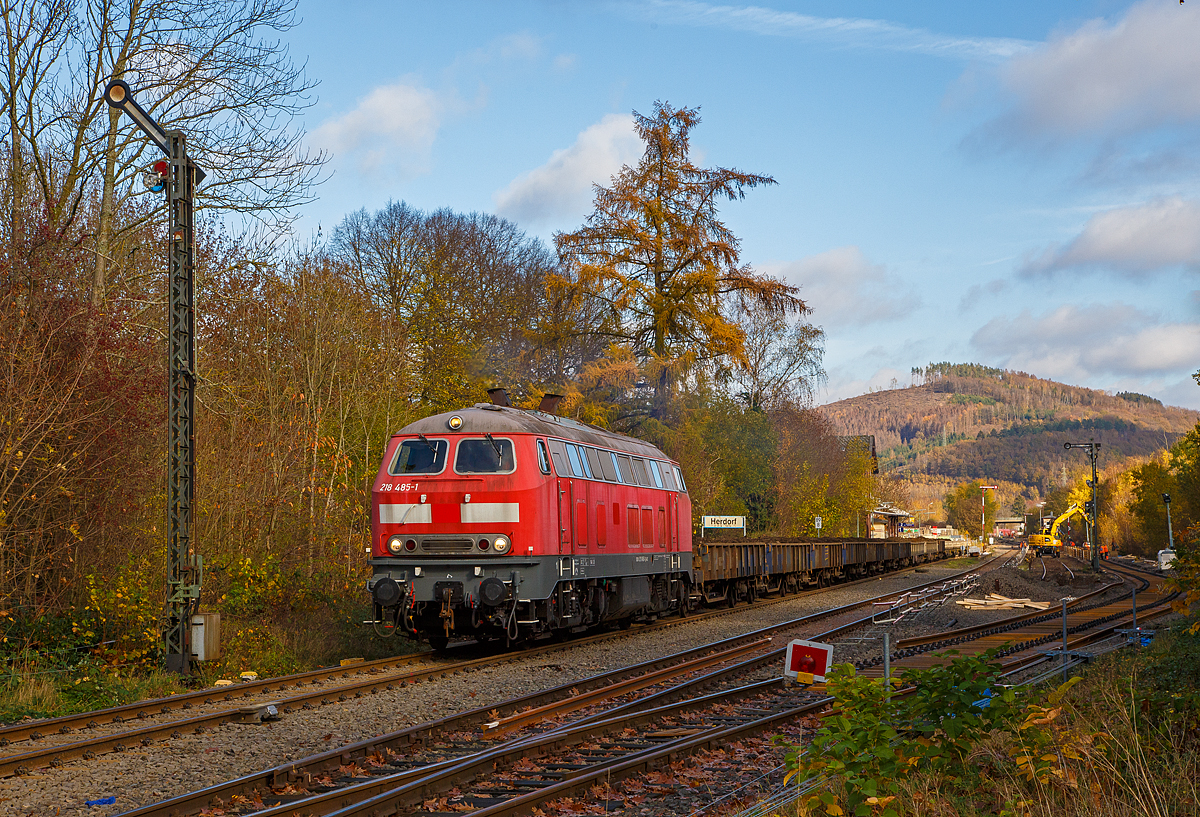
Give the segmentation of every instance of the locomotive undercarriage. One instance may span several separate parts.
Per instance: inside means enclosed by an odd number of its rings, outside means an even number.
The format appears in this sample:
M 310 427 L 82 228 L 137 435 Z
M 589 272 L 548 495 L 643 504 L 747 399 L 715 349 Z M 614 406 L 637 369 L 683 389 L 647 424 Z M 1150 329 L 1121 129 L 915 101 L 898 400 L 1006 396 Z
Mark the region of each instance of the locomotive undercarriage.
M 440 588 L 440 600 L 416 601 L 411 590 L 400 588 L 400 604 L 388 607 L 376 603 L 376 624 L 382 624 L 415 638 L 426 638 L 435 649 L 444 648 L 451 637 L 472 637 L 482 641 L 503 641 L 507 644 L 550 637 L 557 634 L 575 633 L 612 623 L 627 627 L 638 621 L 652 621 L 663 615 L 685 613 L 692 607 L 690 578 L 684 573 L 559 581 L 545 599 L 522 599 L 513 597 L 511 582 L 494 581 L 493 587 L 481 586 L 479 592 L 462 596 L 461 586 Z

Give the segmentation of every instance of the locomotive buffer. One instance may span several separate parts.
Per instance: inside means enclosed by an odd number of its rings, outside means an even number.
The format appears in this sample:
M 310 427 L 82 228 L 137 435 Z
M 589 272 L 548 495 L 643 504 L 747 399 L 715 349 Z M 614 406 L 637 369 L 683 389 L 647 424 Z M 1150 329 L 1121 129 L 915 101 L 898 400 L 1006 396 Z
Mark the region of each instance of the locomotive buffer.
M 203 557 L 193 553 L 192 529 L 195 471 L 194 426 L 195 357 L 194 348 L 194 190 L 207 174 L 187 156 L 185 134 L 177 130 L 165 131 L 134 99 L 129 85 L 121 79 L 112 79 L 105 88 L 104 97 L 109 106 L 125 113 L 168 158 L 155 163 L 148 173 L 147 186 L 156 191 L 165 188 L 170 220 L 169 274 L 168 489 L 168 599 L 162 646 L 166 669 L 186 675 L 190 673 L 191 644 L 190 619 L 198 606 L 203 574 Z

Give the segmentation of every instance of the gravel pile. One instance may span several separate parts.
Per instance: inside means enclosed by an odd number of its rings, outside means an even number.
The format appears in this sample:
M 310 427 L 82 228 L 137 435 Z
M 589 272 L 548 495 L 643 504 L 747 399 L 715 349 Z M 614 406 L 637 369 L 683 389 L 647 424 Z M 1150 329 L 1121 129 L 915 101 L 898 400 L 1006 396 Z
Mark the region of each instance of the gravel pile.
M 960 571 L 935 565 L 916 573 L 885 576 L 850 588 L 836 588 L 771 604 L 741 605 L 724 616 L 699 622 L 684 621 L 664 630 L 640 633 L 634 628 L 627 637 L 600 644 L 565 646 L 561 653 L 511 663 L 288 715 L 282 721 L 260 725 L 229 724 L 199 735 L 186 735 L 145 749 L 105 755 L 88 762 L 69 762 L 59 768 L 0 781 L 0 815 L 111 815 L 354 742 L 448 715 L 592 676 L 603 671 L 645 661 L 865 598 L 914 586 Z M 813 635 L 825 629 L 818 623 L 786 637 Z M 116 804 L 87 807 L 85 801 L 115 796 Z M 853 660 L 838 649 L 834 660 Z

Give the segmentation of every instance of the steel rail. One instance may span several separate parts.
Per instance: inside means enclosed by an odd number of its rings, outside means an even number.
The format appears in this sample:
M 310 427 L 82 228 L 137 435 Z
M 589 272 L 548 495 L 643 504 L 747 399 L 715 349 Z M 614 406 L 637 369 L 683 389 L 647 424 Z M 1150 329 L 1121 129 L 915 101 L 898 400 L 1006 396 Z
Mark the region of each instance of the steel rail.
M 494 770 L 501 762 L 530 757 L 543 757 L 599 735 L 651 724 L 664 717 L 761 693 L 773 687 L 783 688 L 782 679 L 772 679 L 750 685 L 676 703 L 567 728 L 503 746 L 462 759 L 456 764 L 333 811 L 322 811 L 328 817 L 361 817 L 394 814 L 400 809 L 416 807 L 425 799 L 449 787 L 471 782 L 481 773 Z M 339 798 L 333 792 L 282 806 L 259 813 L 260 817 L 283 817 L 299 808 L 310 814 L 313 806 L 326 805 Z M 831 699 L 824 698 L 785 710 L 782 714 L 750 722 L 766 726 L 824 707 Z M 665 750 L 677 749 L 697 739 L 682 738 L 668 743 L 647 753 L 637 753 L 620 758 L 627 764 Z M 611 771 L 611 767 L 603 766 L 597 771 L 589 770 L 571 778 L 567 783 Z M 709 729 L 702 734 L 724 734 L 730 729 Z M 539 794 L 555 789 L 558 785 L 544 788 Z
M 37 740 L 49 733 L 68 734 L 79 729 L 149 717 L 174 711 L 185 711 L 194 707 L 229 701 L 275 690 L 365 673 L 373 673 L 434 658 L 435 653 L 427 650 L 416 653 L 349 664 L 343 666 L 322 668 L 286 676 L 211 688 L 71 715 L 14 724 L 0 727 L 0 748 L 25 739 Z
M 194 707 L 251 698 L 255 695 L 364 674 L 372 674 L 423 661 L 435 661 L 449 657 L 447 653 L 424 650 L 416 653 L 317 669 L 290 675 L 239 683 L 225 687 L 216 687 L 66 716 L 22 722 L 0 727 L 0 749 L 24 740 L 38 740 L 53 734 L 64 735 L 98 726 L 186 711 Z M 603 632 L 572 639 L 567 643 L 572 646 L 621 638 L 673 626 L 687 620 L 697 621 L 738 612 L 735 608 L 720 608 L 694 613 L 682 618 L 654 621 L 634 629 Z M 814 588 L 772 598 L 762 598 L 755 604 L 756 608 L 854 586 L 877 579 L 877 575 L 820 588 Z M 563 648 L 561 643 L 528 647 L 520 651 L 492 655 L 494 661 L 516 660 Z M 900 575 L 935 562 L 888 571 L 888 575 Z M 451 648 L 451 652 L 472 648 L 474 641 Z
M 901 651 L 942 641 L 959 640 L 990 630 L 1008 627 L 1041 617 L 1059 615 L 1058 610 L 1051 614 L 1044 610 L 1035 610 L 1030 612 L 1002 618 L 972 626 L 902 639 L 896 643 L 896 650 Z M 1119 582 L 1111 582 L 1089 593 L 1068 602 L 1068 609 L 1076 608 L 1084 602 L 1124 583 L 1123 579 Z
M 493 711 L 515 711 L 524 707 L 535 706 L 587 689 L 589 685 L 610 686 L 614 673 L 562 685 L 558 687 L 416 726 L 390 734 L 368 739 L 298 761 L 127 812 L 122 817 L 146 817 L 164 815 L 194 814 L 218 799 L 225 801 L 269 788 L 307 780 L 328 770 L 385 749 L 421 741 L 440 731 L 460 730 L 495 720 Z M 966 570 L 910 588 L 855 602 L 756 630 L 742 635 L 628 668 L 632 670 L 660 666 L 665 662 L 704 651 L 760 639 L 773 633 L 844 613 L 871 604 L 880 599 L 930 587 L 991 566 L 994 559 Z M 818 637 L 834 634 L 869 622 L 870 616 L 849 623 Z M 733 672 L 734 667 L 703 677 L 703 683 L 710 684 Z M 783 650 L 776 650 L 751 661 L 758 665 L 778 658 Z M 664 701 L 671 690 L 667 690 L 660 699 Z

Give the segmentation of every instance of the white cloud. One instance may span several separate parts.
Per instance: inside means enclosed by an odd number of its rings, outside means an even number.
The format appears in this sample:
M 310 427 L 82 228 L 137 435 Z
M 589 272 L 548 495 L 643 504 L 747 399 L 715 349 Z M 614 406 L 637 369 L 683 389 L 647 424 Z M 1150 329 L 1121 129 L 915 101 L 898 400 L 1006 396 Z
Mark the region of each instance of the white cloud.
M 1200 201 L 1184 199 L 1176 196 L 1157 200 L 1141 205 L 1111 209 L 1092 216 L 1079 235 L 1064 247 L 1051 246 L 1023 266 L 1025 275 L 1079 267 L 1099 266 L 1133 274 L 1143 274 L 1159 269 L 1181 265 L 1200 268 Z
M 872 264 L 856 246 L 844 246 L 788 263 L 760 265 L 762 271 L 801 287 L 800 295 L 813 311 L 812 320 L 830 330 L 903 318 L 919 302 L 911 288 L 882 265 Z
M 345 157 L 353 160 L 360 172 L 370 174 L 381 172 L 387 175 L 420 173 L 428 169 L 429 153 L 440 126 L 445 106 L 433 91 L 412 81 L 403 81 L 395 84 L 377 87 L 360 100 L 353 110 L 325 121 L 309 135 L 313 143 L 332 152 L 336 160 Z
M 1029 133 L 1070 137 L 1088 134 L 1122 134 L 1168 124 L 1195 121 L 1200 115 L 1200 7 L 1192 4 L 1143 2 L 1131 8 L 1124 18 L 1111 25 L 1102 20 L 1091 20 L 1074 31 L 1052 39 L 1037 49 L 1016 55 L 1001 71 L 1002 84 L 1015 96 L 1015 107 L 1001 122 L 1005 126 Z
M 642 144 L 634 129 L 632 116 L 625 114 L 610 114 L 579 134 L 572 146 L 554 152 L 546 163 L 518 177 L 494 195 L 497 213 L 522 223 L 533 223 L 577 218 L 588 210 L 591 201 L 593 184 L 607 185 L 623 165 L 635 163 L 642 153 Z
M 845 46 L 910 52 L 957 59 L 997 59 L 1010 57 L 1031 47 L 1031 42 L 1008 38 L 978 37 L 958 37 L 905 26 L 883 20 L 859 18 L 819 17 L 757 6 L 714 5 L 690 0 L 657 0 L 648 3 L 623 6 L 631 16 L 674 24 L 721 28 L 769 36 L 827 40 Z
M 996 317 L 973 334 L 970 344 L 1000 365 L 1067 382 L 1086 382 L 1105 375 L 1145 377 L 1157 375 L 1180 375 L 1194 370 L 1200 357 L 1200 323 L 1160 323 L 1154 315 L 1124 304 L 1113 303 L 1083 306 L 1065 305 L 1040 317 L 1024 311 L 1014 317 Z

